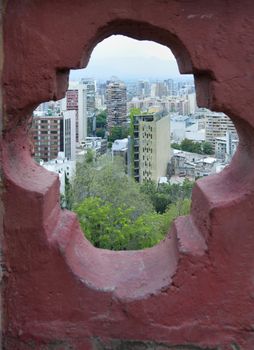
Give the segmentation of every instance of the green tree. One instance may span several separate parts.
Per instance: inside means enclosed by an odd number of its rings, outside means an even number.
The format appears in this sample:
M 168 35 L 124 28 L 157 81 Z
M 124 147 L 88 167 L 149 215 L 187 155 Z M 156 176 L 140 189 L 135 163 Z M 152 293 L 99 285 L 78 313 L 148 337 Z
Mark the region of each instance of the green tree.
M 93 118 L 90 118 L 90 116 L 87 120 L 87 135 L 89 136 L 93 136 Z
M 170 223 L 175 217 L 175 211 L 169 212 L 167 214 L 161 215 L 153 212 L 144 214 L 133 220 L 133 208 L 114 207 L 112 204 L 97 197 L 91 197 L 84 200 L 80 205 L 75 208 L 75 212 L 77 213 L 82 229 L 87 237 L 96 247 L 114 250 L 133 250 L 147 248 L 156 244 L 165 237 L 165 235 L 168 231 Z
M 190 199 L 191 197 L 192 190 L 194 183 L 185 178 L 183 184 L 162 184 L 158 186 L 153 182 L 145 182 L 141 184 L 140 188 L 141 192 L 142 192 L 149 196 L 150 200 L 151 201 L 156 212 L 160 213 L 164 213 L 169 205 L 177 203 L 178 200 Z
M 138 216 L 149 211 L 153 211 L 153 207 L 149 197 L 145 194 L 141 193 L 139 184 L 125 174 L 123 159 L 120 157 L 115 157 L 113 162 L 110 157 L 105 156 L 96 161 L 90 162 L 87 161 L 92 157 L 87 155 L 81 163 L 77 163 L 75 178 L 73 180 L 73 203 L 78 204 L 88 197 L 95 196 L 100 198 L 113 204 L 114 206 L 119 207 L 123 204 L 127 207 L 131 207 L 135 208 L 133 215 Z
M 92 164 L 94 162 L 95 158 L 95 154 L 93 150 L 92 149 L 88 149 L 85 155 L 85 163 L 90 164 Z
M 167 207 L 172 201 L 170 200 L 168 191 L 164 191 L 162 190 L 166 187 L 165 186 L 161 187 L 162 186 L 158 187 L 155 182 L 151 181 L 147 182 L 143 182 L 140 186 L 140 191 L 148 195 L 151 201 L 156 212 L 160 213 L 164 213 Z
M 96 128 L 106 128 L 107 120 L 107 113 L 105 109 L 104 111 L 102 111 L 96 115 Z
M 135 220 L 130 229 L 130 233 L 128 241 L 126 245 L 126 250 L 132 250 L 148 248 L 153 246 L 161 241 L 165 236 L 169 230 L 170 224 L 166 215 L 162 215 L 155 213 L 147 213 L 149 214 L 144 214 L 140 216 Z
M 115 157 L 114 162 L 106 157 L 100 164 L 100 170 L 96 172 L 95 179 L 92 186 L 92 194 L 101 198 L 105 201 L 111 202 L 114 206 L 119 207 L 123 204 L 127 207 L 134 207 L 133 215 L 138 216 L 149 211 L 153 211 L 153 207 L 148 196 L 140 192 L 139 184 L 135 182 L 135 180 L 129 177 L 125 174 L 124 167 L 123 159 L 120 157 Z
M 194 141 L 187 139 L 183 139 L 180 145 L 176 143 L 172 143 L 171 146 L 172 148 L 177 149 L 188 152 L 196 153 L 201 154 L 205 154 L 209 155 L 213 154 L 213 150 L 212 145 L 208 142 L 201 142 L 203 143 L 195 142 Z
M 115 207 L 110 203 L 106 203 L 101 199 L 97 197 L 91 197 L 84 200 L 80 205 L 75 208 L 75 212 L 77 213 L 82 229 L 89 240 L 93 243 L 95 247 L 119 250 L 120 249 L 124 249 L 126 241 L 128 237 L 126 230 L 130 225 L 131 223 L 129 215 L 130 209 L 123 210 L 122 208 Z
M 96 116 L 96 130 L 95 132 L 97 137 L 105 137 L 107 121 L 107 114 L 106 110 L 99 112 Z
M 186 199 L 182 201 L 170 206 L 165 214 L 161 215 L 153 212 L 144 214 L 133 220 L 133 208 L 114 207 L 112 204 L 97 197 L 91 197 L 84 200 L 80 205 L 74 209 L 77 214 L 83 231 L 85 235 L 96 247 L 101 248 L 115 250 L 134 250 L 152 247 L 165 237 L 169 230 L 170 226 L 175 218 L 180 215 L 185 215 L 189 213 L 190 207 L 190 200 Z
M 201 148 L 201 144 L 188 139 L 184 139 L 181 143 L 181 150 L 194 153 L 202 153 Z
M 190 181 L 185 181 L 182 186 L 176 185 L 165 184 L 158 186 L 153 182 L 145 183 L 141 185 L 125 174 L 122 158 L 114 158 L 114 161 L 110 158 L 106 156 L 95 159 L 94 154 L 89 151 L 84 158 L 82 162 L 77 163 L 76 175 L 71 184 L 71 189 L 72 195 L 71 199 L 72 205 L 79 218 L 81 226 L 87 238 L 97 247 L 116 250 L 139 249 L 150 247 L 159 242 L 165 235 L 168 231 L 170 225 L 175 218 L 180 215 L 186 215 L 189 211 L 189 198 L 191 194 L 192 184 Z
M 128 137 L 129 131 L 130 130 L 126 127 L 114 126 L 116 127 L 111 128 L 109 138 L 108 136 L 108 141 L 113 143 L 114 141 L 118 139 L 122 139 Z
M 164 215 L 166 216 L 168 221 L 170 224 L 179 216 L 187 215 L 190 213 L 190 209 L 191 203 L 190 199 L 180 199 L 174 204 L 170 205 Z
M 203 142 L 201 145 L 203 153 L 203 154 L 212 155 L 214 153 L 213 149 L 212 144 L 211 144 L 208 142 Z
M 81 202 L 83 199 L 92 195 L 92 188 L 96 173 L 96 170 L 94 166 L 94 155 L 92 151 L 88 150 L 87 154 L 86 154 L 81 162 L 77 162 L 76 167 L 76 172 L 75 176 L 72 180 L 71 184 L 72 188 L 72 205 L 74 205 Z
M 177 143 L 173 143 L 172 142 L 171 147 L 175 149 L 181 150 L 181 145 L 180 145 Z
M 73 193 L 72 186 L 68 178 L 65 173 L 65 189 L 64 204 L 66 209 L 72 209 L 73 201 Z
M 97 137 L 101 137 L 104 138 L 105 136 L 105 129 L 103 128 L 96 128 L 96 132 L 95 132 Z

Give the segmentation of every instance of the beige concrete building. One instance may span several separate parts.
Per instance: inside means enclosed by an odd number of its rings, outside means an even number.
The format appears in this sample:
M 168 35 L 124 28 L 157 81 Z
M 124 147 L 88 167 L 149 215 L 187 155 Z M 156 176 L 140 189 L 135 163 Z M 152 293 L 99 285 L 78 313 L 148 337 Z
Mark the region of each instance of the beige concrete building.
M 230 132 L 237 135 L 237 133 L 233 123 L 229 117 L 223 113 L 207 111 L 209 112 L 206 114 L 205 133 L 205 137 L 206 141 L 212 144 L 214 152 L 215 150 L 216 138 L 226 137 L 226 132 Z
M 150 114 L 148 115 L 140 115 L 134 117 L 134 176 L 136 180 L 140 182 L 147 181 L 153 181 L 158 182 L 160 177 L 166 176 L 167 168 L 170 158 L 170 121 L 169 116 L 162 117 L 157 114 Z

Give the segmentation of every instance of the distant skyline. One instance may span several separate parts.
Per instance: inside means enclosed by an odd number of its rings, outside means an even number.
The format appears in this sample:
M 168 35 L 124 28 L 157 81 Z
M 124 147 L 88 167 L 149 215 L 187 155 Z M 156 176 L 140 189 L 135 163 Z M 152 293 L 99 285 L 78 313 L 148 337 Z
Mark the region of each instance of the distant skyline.
M 84 77 L 90 77 L 99 80 L 107 80 L 111 78 L 111 76 L 116 76 L 122 80 L 126 80 L 147 79 L 151 80 L 172 78 L 175 79 L 191 79 L 192 75 L 180 75 L 175 58 L 170 49 L 157 43 L 149 41 L 140 41 L 121 35 L 113 35 L 99 43 L 92 52 L 89 62 L 86 68 L 81 70 L 72 70 L 70 76 L 70 80 L 78 80 Z

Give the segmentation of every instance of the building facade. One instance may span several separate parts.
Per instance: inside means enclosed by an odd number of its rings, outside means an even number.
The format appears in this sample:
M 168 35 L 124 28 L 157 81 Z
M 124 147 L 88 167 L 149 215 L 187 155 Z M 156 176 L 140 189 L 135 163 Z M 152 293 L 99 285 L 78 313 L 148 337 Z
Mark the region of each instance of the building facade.
M 212 146 L 214 151 L 215 151 L 216 138 L 221 137 L 226 137 L 226 134 L 228 131 L 237 134 L 236 130 L 233 123 L 228 116 L 223 113 L 207 111 L 206 117 L 205 132 L 205 138 L 207 142 L 211 143 Z
M 107 117 L 107 119 L 108 128 L 110 129 L 115 126 L 120 126 L 124 125 L 127 121 L 127 101 L 126 86 L 123 82 L 117 81 L 111 81 L 107 83 L 106 94 Z
M 89 78 L 82 78 L 80 84 L 85 86 L 86 88 L 86 104 L 87 116 L 88 118 L 92 117 L 95 112 L 95 103 L 96 89 L 95 82 L 93 79 Z
M 64 145 L 64 151 L 65 157 L 69 160 L 75 160 L 76 156 L 76 111 L 74 110 L 63 111 L 63 125 Z
M 217 137 L 215 140 L 215 155 L 219 160 L 230 162 L 238 146 L 239 141 L 238 136 L 237 134 L 230 132 L 232 131 L 227 131 L 225 137 Z
M 86 138 L 87 134 L 87 88 L 86 84 L 71 82 L 64 98 L 61 103 L 61 111 L 76 110 L 76 142 L 80 142 Z
M 64 152 L 64 139 L 63 132 L 64 134 L 63 117 L 61 116 L 39 116 L 33 115 L 32 129 L 31 130 L 34 143 L 34 157 L 36 161 L 42 160 L 47 162 L 48 161 L 57 158 L 59 152 Z
M 135 180 L 142 183 L 144 181 L 153 181 L 158 182 L 160 177 L 166 176 L 167 168 L 170 158 L 170 123 L 169 116 L 161 117 L 155 114 L 146 115 L 139 115 L 134 117 L 134 132 L 133 147 L 134 169 L 134 176 Z

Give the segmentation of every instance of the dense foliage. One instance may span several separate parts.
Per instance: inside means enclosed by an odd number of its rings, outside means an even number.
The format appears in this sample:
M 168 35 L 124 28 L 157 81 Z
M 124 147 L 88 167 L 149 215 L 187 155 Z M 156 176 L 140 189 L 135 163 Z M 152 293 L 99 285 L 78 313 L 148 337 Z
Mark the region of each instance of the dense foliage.
M 119 139 L 127 138 L 129 134 L 129 128 L 122 126 L 116 126 L 111 128 L 108 138 L 108 141 L 112 143 L 116 140 Z
M 189 213 L 190 201 L 190 196 L 192 184 L 187 181 L 183 186 L 175 185 L 163 185 L 158 187 L 153 183 L 139 184 L 125 174 L 122 159 L 117 159 L 113 162 L 107 157 L 102 157 L 97 160 L 94 159 L 92 152 L 88 152 L 83 161 L 77 164 L 76 175 L 72 182 L 68 184 L 66 195 L 66 201 L 68 208 L 72 208 L 77 214 L 82 228 L 87 238 L 97 247 L 118 250 L 140 249 L 152 246 L 164 238 L 169 229 L 171 223 L 178 215 L 185 215 Z
M 162 184 L 158 186 L 153 182 L 145 182 L 139 186 L 142 193 L 144 193 L 148 195 L 153 206 L 157 213 L 163 213 L 166 211 L 170 204 L 174 204 L 180 201 L 191 198 L 192 189 L 193 187 L 193 183 L 187 179 L 185 179 L 182 185 L 176 184 Z
M 153 210 L 153 207 L 148 196 L 140 192 L 139 184 L 125 174 L 122 158 L 114 158 L 114 163 L 110 157 L 102 157 L 95 161 L 90 159 L 92 152 L 88 152 L 83 162 L 77 163 L 76 175 L 72 183 L 72 204 L 75 206 L 80 203 L 85 199 L 91 197 L 99 197 L 105 202 L 110 202 L 113 206 L 118 207 L 123 206 L 123 202 L 126 207 L 131 207 L 136 208 L 132 215 L 138 216 L 149 211 Z
M 104 201 L 98 197 L 90 197 L 82 202 L 82 203 L 74 209 L 78 216 L 82 228 L 87 238 L 92 242 L 95 247 L 104 248 L 114 250 L 133 250 L 151 247 L 156 244 L 165 237 L 173 220 L 180 215 L 188 215 L 190 208 L 190 201 L 186 199 L 184 201 L 180 201 L 169 207 L 167 211 L 163 214 L 159 214 L 155 212 L 150 212 L 141 215 L 134 219 L 135 215 L 133 215 L 134 208 L 128 208 L 124 206 L 116 207 L 109 202 Z
M 143 214 L 134 219 L 136 209 L 131 207 L 121 206 L 114 206 L 113 204 L 98 197 L 90 197 L 82 202 L 75 210 L 78 215 L 81 225 L 88 239 L 97 247 L 117 250 L 140 249 L 152 246 L 160 241 L 164 236 L 166 226 L 165 217 L 164 217 L 154 213 L 147 214 Z
M 109 144 L 111 144 L 117 139 L 122 139 L 128 137 L 129 133 L 129 129 L 128 127 L 120 126 L 116 126 L 112 128 L 111 127 L 108 137 Z M 96 119 L 96 136 L 101 137 L 105 137 L 107 124 L 107 114 L 106 110 L 104 110 L 97 114 Z
M 96 115 L 96 136 L 100 137 L 104 137 L 105 136 L 107 120 L 107 115 L 106 111 L 102 111 Z
M 173 143 L 171 144 L 172 148 L 178 149 L 183 151 L 201 154 L 207 155 L 211 155 L 214 153 L 212 147 L 212 145 L 208 142 L 200 142 L 202 143 L 191 141 L 193 140 L 185 139 L 179 144 L 175 143 Z

